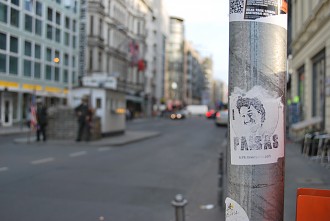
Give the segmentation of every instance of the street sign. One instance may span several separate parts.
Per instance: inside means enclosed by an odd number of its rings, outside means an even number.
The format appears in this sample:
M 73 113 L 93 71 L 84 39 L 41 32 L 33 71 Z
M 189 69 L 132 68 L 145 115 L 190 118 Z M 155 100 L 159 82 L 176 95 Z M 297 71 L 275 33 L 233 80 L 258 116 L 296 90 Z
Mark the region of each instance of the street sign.
M 90 76 L 84 76 L 82 82 L 84 87 L 85 86 L 94 87 L 110 89 L 117 89 L 117 80 L 116 78 L 112 76 L 102 75 L 94 75 Z

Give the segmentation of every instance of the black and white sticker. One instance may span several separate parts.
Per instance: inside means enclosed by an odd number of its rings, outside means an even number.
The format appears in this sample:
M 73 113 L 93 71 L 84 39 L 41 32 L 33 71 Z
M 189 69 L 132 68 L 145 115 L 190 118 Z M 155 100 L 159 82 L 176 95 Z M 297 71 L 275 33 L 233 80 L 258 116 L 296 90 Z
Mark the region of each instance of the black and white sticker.
M 265 89 L 260 86 L 256 86 L 246 93 L 236 87 L 230 97 L 230 130 L 231 164 L 236 165 L 255 165 L 275 163 L 280 158 L 284 156 L 284 106 L 281 101 L 281 98 L 273 95 Z
M 288 5 L 287 0 L 230 0 L 230 8 L 229 12 L 230 16 L 230 22 L 235 21 L 251 21 L 269 23 L 273 24 L 278 25 L 287 29 L 287 9 Z

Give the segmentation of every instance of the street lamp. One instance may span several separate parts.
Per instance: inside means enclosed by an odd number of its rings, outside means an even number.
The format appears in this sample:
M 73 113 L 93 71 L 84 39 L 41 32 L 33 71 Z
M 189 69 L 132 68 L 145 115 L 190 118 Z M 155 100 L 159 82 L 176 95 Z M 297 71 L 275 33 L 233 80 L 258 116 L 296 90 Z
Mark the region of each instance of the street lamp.
M 57 57 L 56 57 L 53 59 L 54 63 L 59 63 L 60 61 L 61 60 Z
M 178 85 L 177 84 L 176 82 L 172 82 L 171 86 L 173 90 L 176 90 Z
M 176 89 L 178 88 L 178 84 L 176 82 L 172 82 L 171 87 L 173 91 L 173 99 L 172 106 L 175 105 L 176 107 L 176 97 L 177 93 Z

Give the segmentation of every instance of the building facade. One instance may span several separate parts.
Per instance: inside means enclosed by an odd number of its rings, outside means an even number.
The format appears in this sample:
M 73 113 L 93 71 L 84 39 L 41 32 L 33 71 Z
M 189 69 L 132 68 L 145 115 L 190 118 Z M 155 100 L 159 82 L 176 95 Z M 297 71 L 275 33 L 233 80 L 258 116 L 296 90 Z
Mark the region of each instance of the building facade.
M 226 108 L 226 107 L 228 103 L 228 89 L 227 84 L 223 81 L 215 79 L 213 80 L 212 95 L 212 103 L 216 109 L 221 109 Z
M 214 108 L 214 105 L 212 101 L 213 99 L 212 94 L 213 96 L 212 90 L 213 92 L 213 61 L 211 57 L 207 57 L 203 59 L 202 63 L 204 75 L 204 86 L 202 96 L 202 104 L 209 106 L 210 108 Z
M 86 75 L 91 75 L 99 73 L 104 73 L 117 79 L 117 90 L 126 93 L 126 107 L 138 116 L 144 115 L 149 117 L 158 107 L 164 94 L 165 54 L 165 50 L 168 28 L 168 16 L 162 0 L 129 0 L 99 1 L 89 0 L 88 3 L 87 42 L 88 47 L 86 50 Z
M 79 37 L 78 33 L 80 1 L 74 0 L 60 1 L 42 0 L 0 0 L 0 126 L 10 126 L 21 123 L 28 118 L 30 105 L 36 97 L 42 98 L 44 102 L 48 106 L 67 103 L 70 89 L 77 83 L 78 69 L 78 47 Z
M 292 11 L 292 41 L 291 45 L 292 55 L 292 63 L 291 68 L 292 72 L 291 81 L 291 99 L 295 99 L 301 106 L 300 120 L 306 120 L 315 117 L 321 117 L 322 121 L 321 128 L 328 131 L 330 130 L 330 18 L 329 12 L 330 4 L 330 0 L 312 0 L 310 1 L 291 1 Z
M 185 89 L 184 100 L 187 105 L 196 104 L 201 104 L 202 102 L 202 96 L 204 88 L 205 79 L 204 75 L 204 71 L 202 65 L 202 59 L 199 53 L 193 47 L 188 41 L 185 41 L 185 50 L 184 54 L 185 56 L 184 69 Z
M 169 37 L 167 43 L 166 51 L 167 57 L 167 68 L 165 80 L 165 97 L 167 105 L 171 110 L 173 106 L 183 106 L 185 88 L 184 75 L 184 38 L 185 40 L 184 33 L 184 20 L 180 18 L 171 16 L 170 18 L 169 29 L 170 29 L 169 33 Z
M 160 112 L 162 108 L 163 99 L 165 94 L 165 87 L 164 89 L 165 82 L 166 60 L 166 42 L 168 38 L 169 34 L 169 18 L 167 9 L 165 4 L 163 0 L 154 0 L 154 8 L 155 8 L 154 12 L 155 18 L 154 16 L 155 21 L 154 22 L 155 26 L 153 31 L 155 40 L 153 47 L 154 52 L 153 63 L 153 74 L 152 78 L 151 85 L 153 112 L 154 115 Z

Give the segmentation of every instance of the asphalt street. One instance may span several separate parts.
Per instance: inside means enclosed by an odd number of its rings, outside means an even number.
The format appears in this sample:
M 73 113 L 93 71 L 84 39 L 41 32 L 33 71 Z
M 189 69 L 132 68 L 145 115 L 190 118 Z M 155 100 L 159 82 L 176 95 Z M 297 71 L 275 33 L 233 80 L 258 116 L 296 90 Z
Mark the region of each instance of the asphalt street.
M 158 136 L 119 146 L 99 146 L 84 142 L 67 142 L 14 143 L 13 140 L 26 135 L 20 134 L 0 136 L 0 221 L 79 221 L 106 220 L 121 221 L 174 221 L 174 209 L 170 203 L 176 194 L 183 194 L 188 201 L 186 208 L 186 221 L 219 221 L 224 220 L 224 212 L 218 205 L 217 191 L 218 187 L 218 162 L 219 152 L 224 151 L 226 138 L 226 127 L 216 127 L 213 121 L 199 117 L 178 121 L 174 121 L 167 119 L 136 119 L 127 123 L 127 131 L 143 131 L 160 132 Z M 284 221 L 295 221 L 296 201 L 296 192 L 299 187 L 311 188 L 330 189 L 330 168 L 323 166 L 316 161 L 301 155 L 300 150 L 300 144 L 286 141 Z
M 212 121 L 202 117 L 177 121 L 167 119 L 137 120 L 128 123 L 128 130 L 139 130 L 158 131 L 161 135 L 153 138 L 117 147 L 109 146 L 97 147 L 84 143 L 66 145 L 49 142 L 15 144 L 11 141 L 18 136 L 0 136 L 0 221 L 66 221 L 77 220 L 81 221 L 102 220 L 127 221 L 147 221 L 151 220 L 164 221 L 174 221 L 174 209 L 170 203 L 176 194 L 183 194 L 188 201 L 186 208 L 186 220 L 191 221 L 210 220 L 222 220 L 223 214 L 217 206 L 217 182 L 218 154 L 222 147 L 220 143 L 225 139 L 226 128 L 216 127 Z

